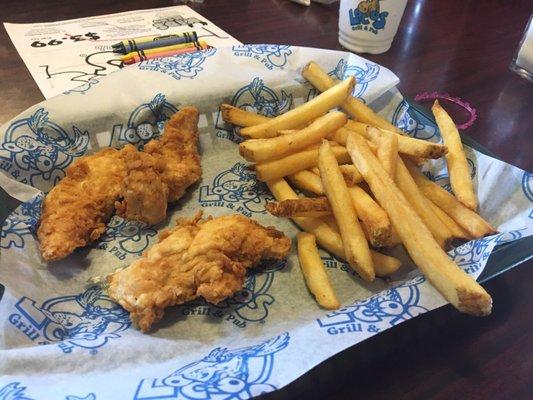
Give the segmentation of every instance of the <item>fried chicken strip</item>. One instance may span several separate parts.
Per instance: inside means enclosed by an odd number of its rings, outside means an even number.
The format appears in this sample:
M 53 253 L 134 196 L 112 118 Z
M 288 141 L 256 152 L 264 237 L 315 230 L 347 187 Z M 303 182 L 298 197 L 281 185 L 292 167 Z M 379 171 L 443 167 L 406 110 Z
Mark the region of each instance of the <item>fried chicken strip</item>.
M 133 153 L 124 155 L 123 159 L 125 163 L 126 173 L 123 183 L 121 194 L 122 201 L 115 203 L 117 214 L 129 220 L 143 221 L 151 225 L 162 221 L 166 216 L 168 194 L 169 192 L 168 186 L 163 181 L 161 175 L 161 170 L 156 159 L 149 154 L 142 152 L 131 152 Z
M 105 230 L 105 223 L 111 216 L 116 206 L 119 215 L 127 219 L 143 221 L 152 224 L 162 221 L 166 216 L 167 202 L 177 201 L 189 186 L 201 177 L 200 157 L 197 150 L 198 138 L 197 126 L 199 117 L 197 108 L 185 107 L 170 118 L 165 127 L 164 133 L 160 139 L 148 142 L 145 147 L 146 153 L 138 152 L 134 146 L 127 145 L 121 150 L 106 148 L 92 155 L 82 157 L 66 170 L 66 176 L 50 192 L 44 200 L 41 219 L 37 234 L 43 259 L 49 261 L 63 259 L 77 248 L 85 246 L 99 237 Z
M 200 179 L 202 172 L 200 162 L 200 158 L 197 147 L 198 143 L 198 127 L 199 115 L 198 110 L 194 107 L 183 107 L 178 113 L 174 114 L 166 124 L 164 134 L 162 138 L 153 140 L 147 143 L 145 147 L 145 152 L 151 155 L 157 160 L 161 173 L 161 178 L 169 189 L 168 202 L 173 202 L 181 198 L 188 187 Z
M 194 218 L 178 220 L 177 226 L 162 233 L 159 238 L 159 242 L 153 246 L 139 259 L 126 268 L 115 273 L 108 277 L 108 292 L 110 297 L 130 312 L 130 318 L 143 332 L 147 332 L 153 324 L 161 319 L 166 307 L 187 302 L 201 296 L 209 302 L 216 304 L 229 297 L 242 289 L 245 279 L 246 269 L 254 266 L 264 259 L 282 259 L 287 256 L 291 245 L 291 240 L 281 232 L 271 227 L 264 227 L 252 220 L 241 215 L 232 215 L 209 219 L 201 219 L 201 214 L 197 214 Z
M 182 197 L 186 189 L 200 178 L 202 173 L 198 151 L 198 127 L 199 113 L 195 107 L 184 107 L 178 112 L 166 123 L 163 136 L 159 139 L 152 140 L 145 145 L 145 152 L 133 154 L 124 157 L 127 172 L 122 192 L 122 201 L 117 204 L 117 212 L 126 219 L 143 221 L 152 224 L 162 221 L 166 215 L 166 208 L 167 202 L 173 202 Z
M 48 194 L 44 200 L 42 208 L 42 214 L 37 234 L 43 259 L 48 260 L 57 260 L 65 257 L 77 248 L 85 246 L 99 237 L 105 231 L 105 223 L 111 216 L 114 210 L 114 203 L 120 194 L 126 170 L 121 156 L 125 153 L 137 152 L 133 146 L 128 146 L 121 151 L 109 148 L 100 151 L 92 155 L 82 157 L 67 168 L 66 175 Z

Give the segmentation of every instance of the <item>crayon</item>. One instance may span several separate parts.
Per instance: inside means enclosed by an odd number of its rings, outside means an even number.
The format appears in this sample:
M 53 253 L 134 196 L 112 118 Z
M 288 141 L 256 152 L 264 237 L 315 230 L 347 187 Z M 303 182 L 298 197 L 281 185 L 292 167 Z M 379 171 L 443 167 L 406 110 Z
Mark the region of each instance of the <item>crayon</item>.
M 168 57 L 177 55 L 191 53 L 209 48 L 210 47 L 206 45 L 199 48 L 193 47 L 186 48 L 168 51 L 166 52 L 153 53 L 142 56 L 140 56 L 136 53 L 131 53 L 130 52 L 131 56 L 125 56 L 121 58 L 122 62 L 126 65 L 137 63 L 144 61 L 153 59 L 158 58 Z
M 193 49 L 193 51 L 199 50 L 205 48 L 208 44 L 203 40 L 198 42 L 192 43 L 187 43 L 170 46 L 161 47 L 150 49 L 144 50 L 140 50 L 133 52 L 131 52 L 121 57 L 122 62 L 123 61 L 130 58 L 135 55 L 139 57 L 142 61 L 144 57 L 154 54 L 165 53 L 173 51 L 176 51 L 184 49 Z
M 194 42 L 198 40 L 197 33 L 193 31 L 191 32 L 186 32 L 179 34 L 172 34 L 161 36 L 149 36 L 127 39 L 113 45 L 112 44 L 113 52 L 125 54 L 132 52 L 156 47 L 160 47 L 180 44 L 190 42 Z

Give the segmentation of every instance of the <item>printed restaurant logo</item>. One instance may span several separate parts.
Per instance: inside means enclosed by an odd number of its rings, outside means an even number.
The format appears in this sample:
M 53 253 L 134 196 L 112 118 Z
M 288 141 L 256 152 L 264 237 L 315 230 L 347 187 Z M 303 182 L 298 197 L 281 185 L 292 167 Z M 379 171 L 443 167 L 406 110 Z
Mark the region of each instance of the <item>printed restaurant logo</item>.
M 266 214 L 265 203 L 274 199 L 265 183 L 258 181 L 254 172 L 250 170 L 246 164 L 241 163 L 237 163 L 229 169 L 222 172 L 215 176 L 211 184 L 200 187 L 199 196 L 199 202 L 202 207 L 225 207 L 249 217 L 254 213 Z
M 289 346 L 290 333 L 284 333 L 258 344 L 246 347 L 234 348 L 217 347 L 204 357 L 180 368 L 163 378 L 147 379 L 141 380 L 134 396 L 134 400 L 156 400 L 171 399 L 190 400 L 209 399 L 226 400 L 247 399 L 278 389 L 269 381 L 274 368 L 276 354 Z
M 43 108 L 39 108 L 31 116 L 14 121 L 7 129 L 0 144 L 0 169 L 22 183 L 31 185 L 47 192 L 64 176 L 64 171 L 72 162 L 77 157 L 84 155 L 89 143 L 89 132 L 79 129 L 73 125 L 71 133 L 51 120 L 48 112 Z
M 293 53 L 289 45 L 281 45 L 263 44 L 261 45 L 241 45 L 233 46 L 232 49 L 235 56 L 242 57 L 247 57 L 255 59 L 261 62 L 268 70 L 281 69 L 288 63 L 288 57 Z
M 378 31 L 384 29 L 386 23 L 386 19 L 389 14 L 388 12 L 380 12 L 379 0 L 366 0 L 358 2 L 357 8 L 351 9 L 349 11 L 349 15 L 350 25 L 352 26 L 352 30 L 360 30 L 369 31 L 378 35 Z
M 32 341 L 40 345 L 56 344 L 65 353 L 71 353 L 74 348 L 84 348 L 94 354 L 111 339 L 121 338 L 119 333 L 129 328 L 131 324 L 128 313 L 123 308 L 116 304 L 96 285 L 79 294 L 56 297 L 46 300 L 40 305 L 34 300 L 25 296 L 20 299 L 15 305 L 16 311 L 8 316 L 9 322 Z

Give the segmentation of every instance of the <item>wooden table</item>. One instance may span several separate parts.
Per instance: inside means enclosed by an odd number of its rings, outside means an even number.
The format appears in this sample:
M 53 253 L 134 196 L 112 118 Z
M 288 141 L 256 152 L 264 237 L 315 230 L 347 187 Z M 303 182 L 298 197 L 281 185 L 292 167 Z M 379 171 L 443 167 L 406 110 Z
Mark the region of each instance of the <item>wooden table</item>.
M 448 306 L 424 315 L 377 336 L 324 362 L 282 390 L 266 395 L 264 399 L 345 399 L 349 398 L 382 399 L 524 399 L 533 397 L 533 350 L 532 275 L 529 262 L 484 284 L 493 297 L 495 306 L 491 317 L 480 319 L 460 314 Z M 533 85 L 510 71 L 508 67 L 532 9 L 527 0 L 506 2 L 450 0 L 445 1 L 411 0 L 391 49 L 386 54 L 366 57 L 389 68 L 401 78 L 400 90 L 410 98 L 421 92 L 443 92 L 464 99 L 477 109 L 479 119 L 465 132 L 504 160 L 529 171 L 533 166 L 530 132 L 533 122 Z M 229 0 L 223 1 L 208 0 L 200 4 L 190 3 L 192 7 L 244 43 L 272 43 L 340 49 L 337 39 L 338 4 L 327 6 L 316 4 L 307 8 L 282 0 Z M 23 6 L 20 1 L 2 0 L 2 21 L 15 22 L 49 21 L 172 5 L 176 2 L 152 0 L 119 2 L 96 0 L 89 2 L 60 0 L 34 1 L 31 6 Z M 0 125 L 43 98 L 7 36 L 4 29 L 0 27 L 0 81 L 2 85 Z

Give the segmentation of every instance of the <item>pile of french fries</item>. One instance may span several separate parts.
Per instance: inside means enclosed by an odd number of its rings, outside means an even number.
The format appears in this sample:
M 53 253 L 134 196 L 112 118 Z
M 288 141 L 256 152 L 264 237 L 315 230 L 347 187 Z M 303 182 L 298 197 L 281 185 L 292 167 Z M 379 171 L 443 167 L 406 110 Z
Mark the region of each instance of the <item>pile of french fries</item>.
M 258 179 L 267 183 L 277 202 L 267 204 L 267 210 L 277 216 L 292 219 L 304 232 L 297 236 L 300 265 L 308 287 L 320 305 L 328 309 L 337 309 L 340 305 L 318 252 L 317 244 L 351 266 L 364 281 L 371 282 L 377 277 L 386 277 L 397 271 L 402 262 L 381 252 L 401 244 L 432 285 L 458 310 L 474 315 L 489 315 L 492 307 L 492 298 L 480 285 L 453 262 L 445 251 L 454 239 L 469 240 L 497 232 L 494 228 L 476 213 L 477 201 L 464 150 L 455 124 L 443 108 L 436 101 L 432 109 L 444 141 L 442 145 L 405 136 L 402 131 L 375 113 L 366 105 L 351 95 L 355 84 L 354 76 L 337 83 L 315 63 L 311 61 L 303 70 L 301 75 L 322 93 L 309 101 L 279 116 L 271 118 L 236 108 L 226 104 L 220 105 L 224 121 L 240 127 L 240 134 L 245 140 L 239 146 L 240 154 L 248 161 L 253 162 Z M 454 196 L 427 178 L 418 168 L 427 159 L 435 159 L 445 156 Z M 289 183 L 311 197 L 298 196 Z

